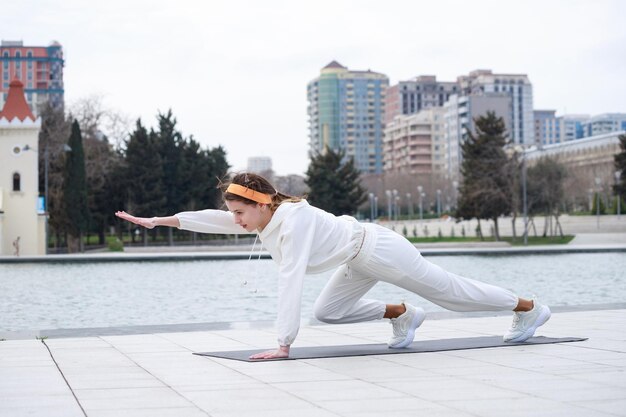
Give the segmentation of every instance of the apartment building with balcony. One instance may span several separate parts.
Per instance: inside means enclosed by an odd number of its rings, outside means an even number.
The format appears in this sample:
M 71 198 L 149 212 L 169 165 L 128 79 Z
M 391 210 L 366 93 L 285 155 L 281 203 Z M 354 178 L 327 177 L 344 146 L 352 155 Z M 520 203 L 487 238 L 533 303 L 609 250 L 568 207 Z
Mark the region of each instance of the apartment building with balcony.
M 432 75 L 422 75 L 406 81 L 401 81 L 397 84 L 390 87 L 387 90 L 385 101 L 385 124 L 390 123 L 396 116 L 414 114 L 419 112 L 424 109 L 435 107 L 442 107 L 448 100 L 450 95 L 459 93 L 459 86 L 457 82 L 437 81 L 436 76 Z
M 53 42 L 48 46 L 29 46 L 20 41 L 10 41 L 2 40 L 0 44 L 0 109 L 6 102 L 10 84 L 14 79 L 23 82 L 26 100 L 32 112 L 37 115 L 42 105 L 48 102 L 55 107 L 62 107 L 64 103 L 64 93 L 63 72 L 64 62 L 62 45 L 57 42 Z
M 320 70 L 320 75 L 307 84 L 309 146 L 311 152 L 324 152 L 326 148 L 345 151 L 347 157 L 352 157 L 358 170 L 364 173 L 380 174 L 383 169 L 382 145 L 383 141 L 384 101 L 389 80 L 386 75 L 369 70 L 363 71 L 350 70 L 337 62 L 333 61 Z

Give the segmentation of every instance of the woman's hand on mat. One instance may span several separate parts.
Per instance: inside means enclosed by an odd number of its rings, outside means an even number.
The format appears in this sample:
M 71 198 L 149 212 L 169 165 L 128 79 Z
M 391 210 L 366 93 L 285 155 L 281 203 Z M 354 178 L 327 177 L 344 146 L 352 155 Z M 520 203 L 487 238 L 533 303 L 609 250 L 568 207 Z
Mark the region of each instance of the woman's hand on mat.
M 272 350 L 263 352 L 256 354 L 250 356 L 250 359 L 266 359 L 285 358 L 289 357 L 289 346 L 279 346 L 278 350 Z
M 118 211 L 114 214 L 120 218 L 128 221 L 135 224 L 151 229 L 156 226 L 155 218 L 150 218 L 136 217 L 130 214 L 123 211 Z

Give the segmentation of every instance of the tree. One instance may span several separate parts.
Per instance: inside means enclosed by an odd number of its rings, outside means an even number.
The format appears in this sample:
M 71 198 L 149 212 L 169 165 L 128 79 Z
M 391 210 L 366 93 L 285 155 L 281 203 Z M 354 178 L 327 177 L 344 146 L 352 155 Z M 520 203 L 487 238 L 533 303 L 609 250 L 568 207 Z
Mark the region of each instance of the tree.
M 155 213 L 173 213 L 189 210 L 197 210 L 205 208 L 217 208 L 220 193 L 218 189 L 218 178 L 224 178 L 229 168 L 224 149 L 220 147 L 203 149 L 193 137 L 185 138 L 176 127 L 176 120 L 170 110 L 166 114 L 158 114 L 158 130 L 147 130 L 139 119 L 123 151 L 124 178 L 111 184 L 127 183 L 123 190 L 116 188 L 121 195 L 125 189 L 129 197 L 125 207 L 146 217 Z M 173 245 L 174 229 L 170 228 L 167 235 L 169 243 Z M 158 229 L 151 231 L 153 238 L 157 237 Z M 147 243 L 147 234 L 144 232 L 144 243 Z
M 486 116 L 482 116 L 475 119 L 476 133 L 468 132 L 468 138 L 462 145 L 463 160 L 461 170 L 463 177 L 463 182 L 460 188 L 460 194 L 457 212 L 457 217 L 469 219 L 473 218 L 482 219 L 493 219 L 496 240 L 500 240 L 498 222 L 498 216 L 510 213 L 512 208 L 511 171 L 504 148 L 507 143 L 504 120 L 497 117 L 494 112 L 487 112 Z
M 139 119 L 136 123 L 136 128 L 131 134 L 126 144 L 125 156 L 126 164 L 126 173 L 125 178 L 127 183 L 128 201 L 128 209 L 140 216 L 151 216 L 161 211 L 165 203 L 162 180 L 162 162 L 156 143 L 154 131 L 148 132 Z M 144 232 L 144 244 L 148 235 Z
M 531 216 L 539 214 L 544 214 L 546 219 L 543 236 L 547 236 L 549 230 L 560 230 L 560 235 L 563 236 L 563 232 L 559 222 L 560 210 L 561 205 L 564 199 L 564 180 L 566 176 L 566 171 L 565 167 L 553 159 L 546 157 L 540 159 L 535 165 L 528 169 L 527 193 L 528 197 L 528 210 Z M 551 227 L 552 221 L 553 216 L 556 224 L 554 229 Z
M 72 252 L 83 251 L 82 237 L 87 229 L 89 216 L 88 211 L 87 194 L 87 190 L 84 155 L 81 131 L 78 122 L 74 120 L 68 143 L 70 150 L 65 162 L 63 196 L 63 202 L 65 227 L 68 233 L 68 252 Z
M 88 200 L 90 216 L 90 222 L 89 231 L 98 233 L 100 245 L 105 244 L 105 236 L 108 225 L 116 223 L 113 212 L 123 206 L 124 200 L 120 197 L 124 195 L 115 185 L 120 179 L 118 174 L 122 164 L 122 155 L 115 149 L 111 142 L 119 144 L 122 137 L 127 137 L 128 125 L 124 116 L 117 112 L 105 107 L 101 96 L 93 95 L 78 100 L 71 107 L 71 113 L 77 120 L 80 126 L 84 145 Z M 116 182 L 111 182 L 114 177 Z
M 353 158 L 345 158 L 345 152 L 340 150 L 336 152 L 327 147 L 325 152 L 312 154 L 306 174 L 307 178 L 305 181 L 311 191 L 308 198 L 311 203 L 320 208 L 336 215 L 351 214 L 355 213 L 359 206 L 367 200 L 366 193 L 360 183 L 360 174 L 354 165 Z
M 616 170 L 620 173 L 619 179 L 613 187 L 615 194 L 622 197 L 626 195 L 626 134 L 624 134 L 619 136 L 620 145 L 621 151 L 614 156 L 614 162 Z
M 183 151 L 184 141 L 181 133 L 177 130 L 176 126 L 177 122 L 173 115 L 172 111 L 168 110 L 166 114 L 159 113 L 157 118 L 159 127 L 158 131 L 154 132 L 154 136 L 155 144 L 161 157 L 162 167 L 162 176 L 161 181 L 164 194 L 164 205 L 159 211 L 167 213 L 174 213 L 182 210 L 185 190 L 184 189 L 187 184 L 181 183 L 182 175 Z M 167 231 L 169 244 L 173 246 L 173 229 L 168 227 Z
M 63 194 L 63 183 L 66 153 L 66 143 L 71 133 L 71 122 L 66 118 L 63 108 L 55 108 L 47 101 L 41 109 L 40 114 L 42 121 L 38 144 L 39 168 L 39 193 L 49 200 L 45 202 L 48 215 L 49 236 L 56 235 L 55 246 L 59 246 L 62 235 L 65 231 L 64 227 Z M 47 185 L 48 191 L 46 196 L 46 163 L 48 174 Z
M 205 150 L 201 149 L 200 144 L 192 137 L 182 143 L 182 164 L 180 172 L 180 183 L 184 190 L 182 203 L 185 210 L 197 210 L 210 208 L 212 209 L 217 208 L 219 195 L 218 184 L 218 178 L 223 178 L 226 174 L 229 168 L 223 148 L 219 147 L 209 150 Z

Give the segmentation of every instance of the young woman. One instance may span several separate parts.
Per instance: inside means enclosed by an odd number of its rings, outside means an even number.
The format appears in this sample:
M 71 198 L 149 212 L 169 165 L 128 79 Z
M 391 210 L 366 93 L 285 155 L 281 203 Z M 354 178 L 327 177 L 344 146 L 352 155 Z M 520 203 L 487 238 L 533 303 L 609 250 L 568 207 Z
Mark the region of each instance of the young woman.
M 148 228 L 167 226 L 203 233 L 242 234 L 256 233 L 279 267 L 278 288 L 278 314 L 277 318 L 278 348 L 251 356 L 252 360 L 288 357 L 290 345 L 294 342 L 299 329 L 301 313 L 301 296 L 305 274 L 321 272 L 338 267 L 314 304 L 314 316 L 324 323 L 350 323 L 389 318 L 393 325 L 393 335 L 389 342 L 389 348 L 405 348 L 413 342 L 415 331 L 426 317 L 423 309 L 407 304 L 386 304 L 380 301 L 361 298 L 379 281 L 384 281 L 405 289 L 447 309 L 457 311 L 486 311 L 511 310 L 515 312 L 512 326 L 504 337 L 506 342 L 522 342 L 531 337 L 537 328 L 550 318 L 550 308 L 533 300 L 519 298 L 508 290 L 450 273 L 424 259 L 416 248 L 404 237 L 379 225 L 368 223 L 363 224 L 348 216 L 335 216 L 308 204 L 306 200 L 279 193 L 264 177 L 250 173 L 236 174 L 231 182 L 222 186 L 223 196 L 229 211 L 209 210 L 182 212 L 170 217 L 140 218 L 121 211 L 116 213 L 118 217 Z

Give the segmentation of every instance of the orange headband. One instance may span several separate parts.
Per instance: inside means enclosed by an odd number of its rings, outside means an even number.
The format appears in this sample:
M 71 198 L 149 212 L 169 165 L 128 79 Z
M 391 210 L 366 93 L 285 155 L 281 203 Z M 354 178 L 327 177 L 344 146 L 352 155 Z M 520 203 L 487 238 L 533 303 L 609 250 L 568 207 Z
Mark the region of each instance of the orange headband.
M 272 200 L 270 195 L 256 191 L 246 187 L 236 184 L 230 184 L 227 189 L 226 192 L 240 196 L 258 203 L 265 204 L 270 204 Z

